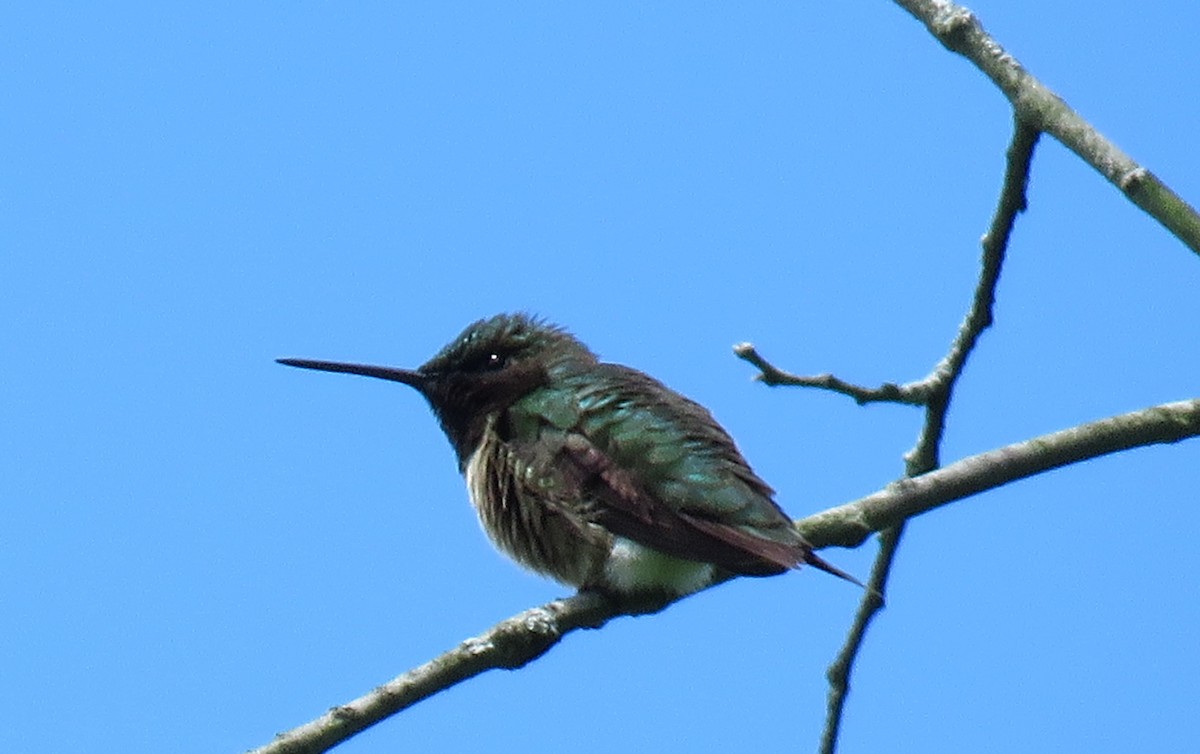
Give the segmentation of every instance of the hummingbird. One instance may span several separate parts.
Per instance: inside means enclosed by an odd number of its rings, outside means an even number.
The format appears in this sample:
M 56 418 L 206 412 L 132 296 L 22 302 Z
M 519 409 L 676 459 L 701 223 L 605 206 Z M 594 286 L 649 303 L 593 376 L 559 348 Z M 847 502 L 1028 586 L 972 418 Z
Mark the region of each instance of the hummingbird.
M 471 501 L 484 530 L 497 548 L 525 567 L 577 589 L 596 591 L 618 598 L 644 596 L 673 600 L 734 576 L 775 576 L 807 564 L 862 586 L 857 580 L 819 557 L 775 501 L 773 490 L 753 471 L 728 434 L 707 409 L 637 369 L 603 361 L 567 330 L 524 313 L 502 314 L 476 321 L 416 370 L 288 357 L 277 361 L 288 366 L 368 376 L 409 385 L 425 397 L 454 450 Z

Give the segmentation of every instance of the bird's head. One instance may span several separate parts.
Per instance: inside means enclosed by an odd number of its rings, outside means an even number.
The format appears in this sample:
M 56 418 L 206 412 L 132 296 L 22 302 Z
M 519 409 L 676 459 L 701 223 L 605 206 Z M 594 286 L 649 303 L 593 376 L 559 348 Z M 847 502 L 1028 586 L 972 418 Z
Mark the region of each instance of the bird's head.
M 278 359 L 279 363 L 296 367 L 369 376 L 402 383 L 417 389 L 428 401 L 459 456 L 460 463 L 464 463 L 476 446 L 490 415 L 502 410 L 533 390 L 550 383 L 552 367 L 569 361 L 596 362 L 596 357 L 585 345 L 563 329 L 526 314 L 499 314 L 473 323 L 429 360 L 415 370 L 359 364 L 302 359 Z

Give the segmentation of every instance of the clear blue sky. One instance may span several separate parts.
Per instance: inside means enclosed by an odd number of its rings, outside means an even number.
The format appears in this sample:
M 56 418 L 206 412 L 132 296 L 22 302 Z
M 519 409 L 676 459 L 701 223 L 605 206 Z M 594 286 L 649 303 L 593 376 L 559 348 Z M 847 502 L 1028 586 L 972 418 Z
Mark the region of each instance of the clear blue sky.
M 796 517 L 868 494 L 896 477 L 920 425 L 919 411 L 756 385 L 729 346 L 748 339 L 783 367 L 870 383 L 919 377 L 944 353 L 968 301 L 1010 134 L 1007 104 L 985 79 L 890 3 L 605 4 L 315 3 L 19 3 L 8 10 L 0 59 L 1 354 L 0 450 L 0 751 L 240 752 L 365 691 L 512 614 L 565 593 L 494 554 L 474 520 L 448 446 L 418 395 L 384 382 L 287 370 L 272 361 L 286 355 L 417 365 L 473 318 L 524 309 L 566 324 L 606 358 L 642 368 L 711 407 Z M 854 681 L 842 752 L 1194 752 L 1199 673 L 1200 441 L 1093 461 L 962 502 L 914 522 Z M 656 615 L 574 635 L 529 669 L 480 677 L 377 727 L 340 751 L 812 751 L 824 716 L 825 672 L 860 596 L 851 586 L 809 571 L 724 585 Z M 1200 394 L 1200 260 L 1057 144 L 1043 140 L 999 294 L 996 324 L 972 359 L 951 409 L 946 461 L 1103 416 Z M 1015 3 L 990 0 L 972 5 L 1006 47 L 1110 137 L 1195 204 L 1200 201 L 1198 8 L 1192 0 Z M 866 574 L 873 546 L 824 554 L 852 572 Z

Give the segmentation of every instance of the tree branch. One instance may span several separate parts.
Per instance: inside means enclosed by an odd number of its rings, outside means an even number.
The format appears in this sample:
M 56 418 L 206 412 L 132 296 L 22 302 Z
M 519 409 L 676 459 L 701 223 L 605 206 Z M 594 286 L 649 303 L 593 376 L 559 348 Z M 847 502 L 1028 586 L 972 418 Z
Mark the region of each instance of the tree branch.
M 882 530 L 951 502 L 1021 479 L 1074 463 L 1141 446 L 1177 442 L 1200 434 L 1200 397 L 1179 402 L 1164 404 L 1078 426 L 973 456 L 924 475 L 900 479 L 882 490 L 853 502 L 808 517 L 797 523 L 803 534 L 816 547 L 857 547 L 873 532 Z
M 889 402 L 913 405 L 928 405 L 938 393 L 948 394 L 964 367 L 968 356 L 983 331 L 992 324 L 992 309 L 1001 267 L 1016 216 L 1026 208 L 1026 192 L 1032 156 L 1040 133 L 1017 120 L 1007 154 L 1006 173 L 997 208 L 988 231 L 982 239 L 983 257 L 980 276 L 969 312 L 947 354 L 925 378 L 904 384 L 886 383 L 874 388 L 852 384 L 829 373 L 811 376 L 796 375 L 779 368 L 766 359 L 748 342 L 734 346 L 734 354 L 758 368 L 761 372 L 754 378 L 769 386 L 795 386 L 819 388 L 849 396 L 860 405 L 875 402 Z M 921 473 L 935 467 L 934 463 L 914 473 Z M 940 439 L 940 423 L 935 439 Z
M 1040 133 L 1016 117 L 1007 154 L 1005 177 L 991 224 L 982 241 L 983 251 L 980 273 L 970 307 L 946 355 L 923 380 L 908 386 L 912 394 L 922 396 L 925 407 L 925 420 L 916 445 L 905 455 L 906 473 L 911 478 L 930 472 L 940 466 L 940 445 L 944 432 L 946 416 L 955 386 L 983 332 L 993 323 L 993 308 L 1002 266 L 1017 215 L 1027 207 L 1026 192 L 1033 155 Z M 903 533 L 902 522 L 881 531 L 879 549 L 872 571 L 870 590 L 863 597 L 844 645 L 827 672 L 830 687 L 826 720 L 820 747 L 821 754 L 834 754 L 850 684 L 850 675 L 872 619 L 883 608 L 886 585 Z
M 974 456 L 923 476 L 901 480 L 874 494 L 799 521 L 797 525 L 815 547 L 856 546 L 871 534 L 950 502 L 1063 465 L 1145 445 L 1174 442 L 1200 435 L 1200 398 L 1158 406 L 1080 426 Z M 280 735 L 252 754 L 314 754 L 324 751 L 417 702 L 489 669 L 517 669 L 545 653 L 567 634 L 581 628 L 598 628 L 617 616 L 656 611 L 662 605 L 618 605 L 599 595 L 585 592 L 523 612 L 466 641 L 441 656 L 304 725 Z
M 948 49 L 968 59 L 995 83 L 1010 101 L 1018 119 L 1034 128 L 1050 134 L 1099 172 L 1137 206 L 1154 218 L 1196 253 L 1200 254 L 1200 214 L 1147 169 L 1137 163 L 1083 119 L 1064 101 L 1032 75 L 992 37 L 984 30 L 977 17 L 969 10 L 946 0 L 893 0 L 920 21 Z
M 884 606 L 884 593 L 897 550 L 905 529 L 904 523 L 890 528 L 880 534 L 880 545 L 864 595 L 842 648 L 827 670 L 826 675 L 829 686 L 826 721 L 821 737 L 819 751 L 823 754 L 834 752 L 839 738 L 845 703 L 850 687 L 849 678 L 872 619 Z
M 733 346 L 735 355 L 758 368 L 761 372 L 753 378 L 769 386 L 795 386 L 819 388 L 849 396 L 860 405 L 875 402 L 889 402 L 913 405 L 924 405 L 926 398 L 923 382 L 919 381 L 905 384 L 885 383 L 873 389 L 847 382 L 829 373 L 811 376 L 802 376 L 793 374 L 777 367 L 760 355 L 751 343 L 744 342 Z

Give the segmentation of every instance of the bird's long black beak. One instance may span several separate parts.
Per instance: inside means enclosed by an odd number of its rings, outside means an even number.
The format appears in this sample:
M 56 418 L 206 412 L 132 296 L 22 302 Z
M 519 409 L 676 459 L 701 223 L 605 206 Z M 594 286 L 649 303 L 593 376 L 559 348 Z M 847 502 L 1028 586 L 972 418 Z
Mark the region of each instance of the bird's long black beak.
M 418 371 L 389 367 L 317 360 L 285 358 L 275 360 L 281 364 L 301 368 L 332 372 L 338 372 L 372 377 L 402 383 L 413 387 L 419 390 L 423 390 L 428 381 L 427 377 Z

